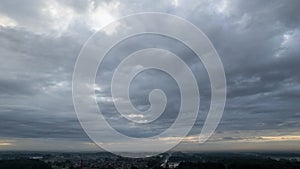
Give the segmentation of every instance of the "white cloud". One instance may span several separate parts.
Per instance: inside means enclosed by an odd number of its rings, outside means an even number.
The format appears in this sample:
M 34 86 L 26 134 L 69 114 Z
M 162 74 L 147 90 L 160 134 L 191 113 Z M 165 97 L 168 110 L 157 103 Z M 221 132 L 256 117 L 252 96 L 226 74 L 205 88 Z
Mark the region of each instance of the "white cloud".
M 104 26 L 108 24 L 117 19 L 118 15 L 118 11 L 120 4 L 120 2 L 109 2 L 111 3 L 103 2 L 97 6 L 93 0 L 89 5 L 88 12 L 86 17 L 87 21 L 87 23 L 92 30 L 96 31 L 100 29 Z M 113 29 L 109 29 L 111 30 L 105 30 L 105 33 L 109 35 L 115 32 L 117 30 Z
M 15 27 L 17 24 L 18 23 L 14 20 L 6 16 L 2 15 L 0 15 L 0 26 L 5 27 Z
M 216 8 L 218 12 L 223 14 L 227 14 L 228 10 L 228 4 L 229 4 L 228 0 L 223 0 L 217 3 L 218 5 L 217 4 Z
M 179 0 L 173 0 L 172 3 L 173 6 L 176 7 L 179 5 Z
M 70 8 L 66 6 L 64 6 L 58 3 L 58 1 L 52 0 L 48 1 L 46 1 L 45 7 L 41 10 L 44 15 L 48 16 L 49 19 L 51 23 L 51 28 L 57 31 L 63 32 L 66 31 L 69 25 L 74 19 L 76 17 L 76 13 Z

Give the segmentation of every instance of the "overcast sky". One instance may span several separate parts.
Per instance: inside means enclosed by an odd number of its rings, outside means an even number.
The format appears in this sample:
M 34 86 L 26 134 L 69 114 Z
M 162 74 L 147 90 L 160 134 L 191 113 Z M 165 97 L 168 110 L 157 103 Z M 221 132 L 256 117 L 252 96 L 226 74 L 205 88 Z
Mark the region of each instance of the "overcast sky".
M 223 117 L 214 135 L 204 144 L 198 145 L 197 138 L 208 110 L 210 101 L 209 82 L 206 71 L 193 53 L 183 45 L 170 38 L 152 35 L 133 37 L 119 44 L 108 55 L 99 71 L 96 79 L 97 85 L 96 90 L 98 102 L 107 118 L 114 127 L 125 135 L 136 137 L 152 136 L 161 132 L 170 126 L 176 117 L 180 93 L 174 80 L 164 73 L 154 70 L 139 74 L 134 80 L 130 89 L 133 104 L 140 110 L 145 110 L 149 107 L 148 95 L 151 90 L 158 87 L 166 91 L 169 101 L 163 116 L 156 122 L 143 127 L 118 118 L 110 98 L 109 78 L 120 59 L 137 50 L 149 47 L 158 47 L 169 50 L 184 57 L 196 76 L 201 95 L 200 114 L 193 129 L 185 141 L 175 149 L 182 150 L 300 150 L 300 65 L 300 0 L 272 0 L 268 1 L 254 0 L 249 1 L 227 0 L 200 0 L 130 1 L 56 0 L 43 1 L 35 0 L 16 1 L 12 0 L 2 0 L 0 6 L 0 150 L 57 150 L 80 151 L 99 150 L 86 135 L 77 120 L 72 101 L 72 75 L 76 59 L 85 42 L 93 33 L 112 21 L 126 15 L 142 12 L 164 12 L 182 17 L 194 24 L 204 32 L 213 43 L 223 63 L 227 80 L 227 101 Z

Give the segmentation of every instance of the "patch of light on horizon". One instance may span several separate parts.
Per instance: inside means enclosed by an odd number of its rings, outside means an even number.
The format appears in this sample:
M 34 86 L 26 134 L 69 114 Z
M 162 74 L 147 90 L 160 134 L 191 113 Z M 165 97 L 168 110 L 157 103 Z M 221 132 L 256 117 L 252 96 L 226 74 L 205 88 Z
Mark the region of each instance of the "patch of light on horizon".
M 2 146 L 6 146 L 4 147 L 8 146 L 12 146 L 16 143 L 15 142 L 14 140 L 0 140 L 0 148 Z

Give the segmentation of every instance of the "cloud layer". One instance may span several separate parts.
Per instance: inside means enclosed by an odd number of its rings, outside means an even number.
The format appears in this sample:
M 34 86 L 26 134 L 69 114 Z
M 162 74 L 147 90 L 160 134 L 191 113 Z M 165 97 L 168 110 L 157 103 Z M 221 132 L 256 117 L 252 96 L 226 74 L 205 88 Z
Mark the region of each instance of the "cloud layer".
M 71 88 L 73 68 L 77 57 L 86 40 L 97 30 L 117 18 L 139 12 L 165 12 L 185 18 L 201 29 L 213 43 L 223 62 L 227 79 L 228 92 L 226 109 L 222 120 L 211 143 L 222 147 L 228 139 L 233 140 L 244 140 L 250 137 L 250 141 L 266 138 L 267 142 L 272 142 L 271 146 L 276 147 L 276 138 L 282 136 L 293 136 L 299 144 L 300 110 L 299 100 L 300 96 L 300 47 L 300 13 L 298 9 L 300 2 L 296 0 L 249 1 L 227 0 L 218 1 L 210 0 L 198 1 L 194 0 L 184 1 L 180 0 L 164 1 L 86 1 L 82 0 L 74 1 L 24 1 L 18 2 L 5 0 L 0 3 L 0 57 L 1 61 L 0 74 L 0 149 L 34 149 L 34 143 L 40 143 L 39 149 L 46 150 L 51 148 L 55 141 L 65 146 L 70 142 L 80 149 L 94 149 L 87 144 L 88 138 L 81 128 L 73 108 Z M 166 91 L 169 99 L 167 110 L 159 121 L 144 127 L 124 121 L 120 121 L 120 116 L 116 114 L 110 99 L 110 88 L 108 84 L 114 69 L 120 59 L 139 49 L 150 47 L 161 47 L 184 57 L 196 75 L 200 87 L 201 99 L 201 113 L 190 135 L 199 133 L 209 107 L 210 97 L 208 78 L 204 68 L 192 52 L 181 44 L 171 39 L 153 35 L 147 35 L 140 37 L 133 37 L 120 44 L 108 55 L 100 72 L 97 77 L 96 93 L 99 104 L 103 109 L 111 123 L 124 134 L 138 137 L 155 135 L 170 126 L 176 117 L 179 100 L 178 88 L 172 78 L 160 72 L 154 71 L 145 72 L 134 79 L 131 90 L 132 102 L 139 110 L 145 110 L 149 107 L 148 94 L 151 89 L 158 87 Z M 180 145 L 180 149 L 189 149 L 197 143 L 190 142 Z M 215 149 L 208 142 L 198 149 Z M 240 141 L 237 146 L 241 149 L 249 144 Z M 281 147 L 288 147 L 291 143 L 285 140 L 284 144 L 280 142 Z M 44 138 L 52 141 L 42 143 Z M 25 142 L 21 144 L 25 140 L 30 140 L 33 144 Z

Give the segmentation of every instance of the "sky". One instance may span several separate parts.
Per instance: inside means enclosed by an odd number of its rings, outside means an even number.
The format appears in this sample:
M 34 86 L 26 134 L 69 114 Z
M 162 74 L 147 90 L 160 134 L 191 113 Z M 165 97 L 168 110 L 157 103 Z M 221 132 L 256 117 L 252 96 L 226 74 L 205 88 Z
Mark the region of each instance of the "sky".
M 169 127 L 174 122 L 180 101 L 178 87 L 172 78 L 166 74 L 153 70 L 139 74 L 133 81 L 130 91 L 133 105 L 142 110 L 149 108 L 148 93 L 156 87 L 164 90 L 169 100 L 164 114 L 154 123 L 143 126 L 120 119 L 113 106 L 108 83 L 118 60 L 137 50 L 149 47 L 161 47 L 182 56 L 195 74 L 201 95 L 201 105 L 195 125 L 187 137 L 174 150 L 224 151 L 285 150 L 300 150 L 300 66 L 300 13 L 299 9 L 300 1 L 296 0 L 245 1 L 239 0 L 180 0 L 148 1 L 130 0 L 116 1 L 76 0 L 72 1 L 62 0 L 51 0 L 47 1 L 29 0 L 18 1 L 10 0 L 2 0 L 0 4 L 0 57 L 1 61 L 0 72 L 0 150 L 77 151 L 101 151 L 88 137 L 80 126 L 73 106 L 72 93 L 72 76 L 76 60 L 81 49 L 90 36 L 107 24 L 121 17 L 141 12 L 161 12 L 175 15 L 188 20 L 204 32 L 211 41 L 222 60 L 227 82 L 227 97 L 226 106 L 220 124 L 211 138 L 205 144 L 198 144 L 197 139 L 209 108 L 210 98 L 210 88 L 208 76 L 200 61 L 196 59 L 195 54 L 174 39 L 153 35 L 136 36 L 118 44 L 107 56 L 97 74 L 95 88 L 98 103 L 106 118 L 114 128 L 126 135 L 134 137 L 146 137 L 158 134 Z M 175 137 L 163 138 L 169 141 L 179 139 Z M 111 142 L 118 143 L 118 139 L 110 138 Z M 102 131 L 103 136 L 109 135 L 108 131 Z

